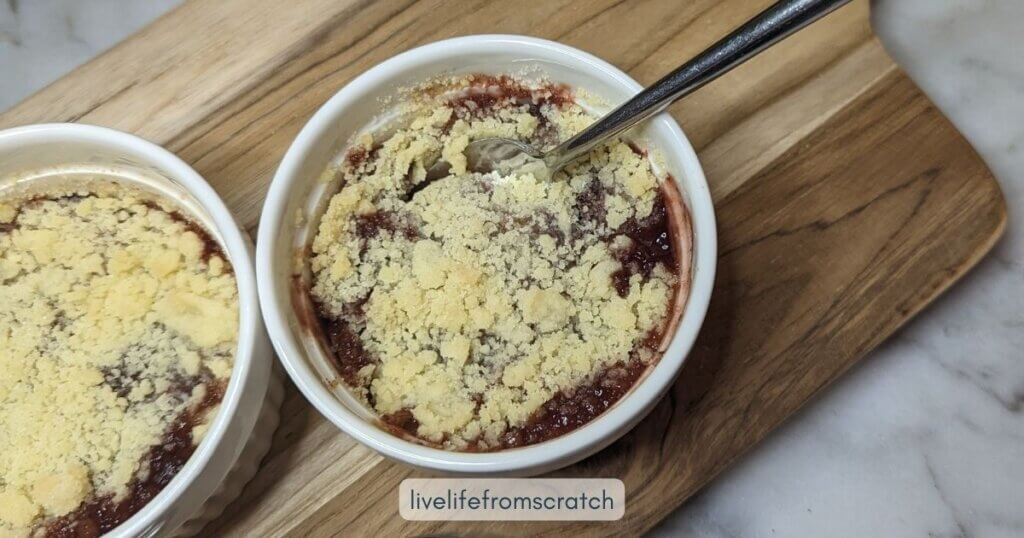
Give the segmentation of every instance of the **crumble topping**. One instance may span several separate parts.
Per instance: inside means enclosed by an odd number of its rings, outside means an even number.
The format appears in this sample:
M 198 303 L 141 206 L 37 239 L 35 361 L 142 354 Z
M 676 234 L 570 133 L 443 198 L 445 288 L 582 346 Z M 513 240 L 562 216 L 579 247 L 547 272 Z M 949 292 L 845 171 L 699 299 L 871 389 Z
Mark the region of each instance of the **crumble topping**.
M 650 341 L 664 330 L 677 279 L 660 184 L 643 155 L 621 139 L 607 144 L 547 179 L 528 166 L 507 175 L 470 173 L 463 152 L 471 140 L 489 137 L 516 138 L 544 147 L 570 137 L 593 121 L 562 87 L 525 85 L 510 79 L 478 76 L 450 82 L 443 90 L 423 92 L 406 103 L 407 126 L 379 138 L 364 133 L 339 167 L 342 188 L 331 199 L 312 244 L 310 293 L 319 310 L 342 379 L 389 423 L 433 443 L 456 450 L 488 450 L 543 440 L 543 436 L 523 433 L 549 407 L 588 386 L 600 401 L 603 386 L 618 399 L 656 355 Z M 426 183 L 427 171 L 438 158 L 451 164 L 446 177 Z M 607 397 L 593 406 L 598 414 L 613 403 Z
M 128 518 L 166 484 L 199 442 L 214 414 L 231 369 L 237 336 L 237 293 L 233 274 L 219 250 L 203 230 L 177 213 L 123 191 L 113 195 L 87 191 L 0 202 L 0 534 L 27 535 L 34 532 L 100 533 Z

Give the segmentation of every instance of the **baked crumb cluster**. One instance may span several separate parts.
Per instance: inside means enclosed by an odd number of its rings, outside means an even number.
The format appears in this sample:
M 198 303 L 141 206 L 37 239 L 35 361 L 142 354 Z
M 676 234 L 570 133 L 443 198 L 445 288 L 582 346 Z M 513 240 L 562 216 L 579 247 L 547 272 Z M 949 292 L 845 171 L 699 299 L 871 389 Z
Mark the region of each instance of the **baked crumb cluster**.
M 233 273 L 220 252 L 201 228 L 174 212 L 125 192 L 98 193 L 89 191 L 0 202 L 0 535 L 59 534 L 89 535 L 102 532 L 134 513 L 176 473 L 205 433 L 231 371 L 237 336 L 237 293 Z
M 451 450 L 489 450 L 533 442 L 513 434 L 537 420 L 545 404 L 570 395 L 608 371 L 636 361 L 648 363 L 656 358 L 652 339 L 663 332 L 676 281 L 660 186 L 645 157 L 622 140 L 609 143 L 547 180 L 524 168 L 507 175 L 469 173 L 463 151 L 471 140 L 489 137 L 515 138 L 547 146 L 570 137 L 593 121 L 563 88 L 547 85 L 529 86 L 511 79 L 478 76 L 446 83 L 441 90 L 423 91 L 404 104 L 408 126 L 378 138 L 364 134 L 339 167 L 342 188 L 331 198 L 312 245 L 312 298 L 317 305 L 342 379 L 389 423 Z M 428 169 L 439 158 L 451 164 L 447 177 L 424 184 Z M 651 226 L 661 226 L 657 245 L 636 243 Z

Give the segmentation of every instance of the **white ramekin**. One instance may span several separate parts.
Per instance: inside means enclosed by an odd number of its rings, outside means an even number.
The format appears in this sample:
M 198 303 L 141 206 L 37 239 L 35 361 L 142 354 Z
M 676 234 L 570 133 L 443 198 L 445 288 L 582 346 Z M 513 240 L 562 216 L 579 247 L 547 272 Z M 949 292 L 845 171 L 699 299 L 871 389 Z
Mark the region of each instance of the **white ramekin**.
M 571 433 L 535 445 L 489 453 L 461 453 L 431 448 L 401 439 L 377 427 L 372 414 L 337 383 L 330 383 L 336 376 L 292 300 L 294 263 L 303 252 L 317 208 L 322 206 L 324 187 L 317 179 L 353 136 L 365 129 L 383 112 L 382 100 L 396 97 L 399 89 L 411 87 L 441 75 L 476 73 L 492 74 L 529 72 L 585 90 L 610 103 L 619 103 L 638 92 L 642 86 L 617 68 L 591 55 L 565 45 L 534 38 L 505 35 L 484 35 L 450 39 L 410 50 L 376 66 L 353 80 L 323 105 L 306 124 L 286 154 L 272 182 L 260 222 L 257 251 L 257 273 L 261 304 L 271 337 L 284 366 L 300 390 L 324 416 L 354 438 L 387 456 L 419 467 L 449 473 L 536 474 L 576 462 L 615 441 L 647 414 L 671 385 L 694 342 L 708 307 L 716 263 L 716 231 L 711 196 L 696 154 L 677 124 L 666 114 L 653 119 L 644 127 L 640 138 L 664 156 L 664 166 L 674 176 L 690 213 L 694 237 L 690 296 L 672 340 L 662 358 L 624 398 L 598 418 Z
M 238 286 L 240 327 L 234 366 L 219 412 L 196 451 L 170 483 L 139 512 L 106 535 L 120 537 L 194 535 L 206 522 L 220 514 L 254 474 L 269 445 L 278 421 L 278 411 L 283 392 L 279 376 L 273 373 L 273 353 L 260 316 L 250 242 L 218 195 L 189 165 L 162 148 L 135 136 L 106 128 L 76 124 L 42 124 L 0 131 L 0 194 L 10 189 L 34 190 L 43 182 L 56 181 L 63 185 L 74 185 L 76 176 L 92 172 L 109 173 L 123 182 L 173 200 L 201 223 L 221 245 L 234 270 Z

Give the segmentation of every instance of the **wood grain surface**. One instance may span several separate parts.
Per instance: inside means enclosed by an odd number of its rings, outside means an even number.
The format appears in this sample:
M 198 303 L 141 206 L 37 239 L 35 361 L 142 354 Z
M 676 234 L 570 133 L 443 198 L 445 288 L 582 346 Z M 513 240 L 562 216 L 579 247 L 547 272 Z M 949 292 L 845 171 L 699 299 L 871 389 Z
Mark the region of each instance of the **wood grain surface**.
M 625 519 L 614 524 L 560 523 L 409 523 L 397 516 L 397 484 L 417 471 L 382 459 L 330 425 L 290 386 L 275 442 L 258 475 L 224 516 L 203 531 L 210 536 L 447 535 L 623 535 L 648 530 L 959 278 L 989 250 L 1004 228 L 1005 208 L 999 188 L 975 152 L 887 56 L 870 31 L 867 0 L 846 7 L 671 108 L 697 150 L 710 182 L 719 220 L 720 256 L 717 283 L 705 328 L 673 391 L 635 430 L 601 453 L 556 475 L 622 478 L 629 499 Z M 557 40 L 601 56 L 648 84 L 769 4 L 770 0 L 673 0 L 515 1 L 194 0 L 0 116 L 0 128 L 36 122 L 75 121 L 109 126 L 138 134 L 174 151 L 205 176 L 253 234 L 267 186 L 285 149 L 314 110 L 353 77 L 398 52 L 442 38 L 475 33 L 520 33 Z

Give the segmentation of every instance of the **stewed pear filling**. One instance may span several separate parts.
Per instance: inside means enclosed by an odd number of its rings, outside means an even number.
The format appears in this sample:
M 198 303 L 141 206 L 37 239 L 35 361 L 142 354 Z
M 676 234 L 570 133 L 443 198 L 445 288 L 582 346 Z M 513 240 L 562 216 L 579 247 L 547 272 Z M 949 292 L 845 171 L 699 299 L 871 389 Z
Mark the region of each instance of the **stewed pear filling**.
M 234 274 L 221 250 L 204 229 L 177 210 L 135 192 L 113 187 L 94 190 L 69 190 L 30 197 L 0 199 L 0 535 L 96 536 L 112 529 L 145 506 L 181 469 L 204 435 L 218 407 L 231 372 L 237 339 L 238 301 Z
M 402 105 L 403 127 L 383 135 L 363 134 L 331 173 L 341 182 L 318 225 L 309 261 L 312 274 L 310 293 L 340 379 L 378 413 L 386 427 L 450 450 L 495 450 L 537 443 L 568 432 L 594 419 L 626 394 L 657 356 L 676 295 L 688 292 L 680 270 L 663 187 L 644 152 L 622 138 L 607 144 L 548 178 L 529 165 L 509 173 L 469 171 L 464 151 L 471 140 L 490 137 L 515 138 L 544 148 L 572 136 L 594 121 L 565 86 L 478 75 L 440 82 L 413 94 Z M 429 169 L 439 160 L 449 163 L 443 177 L 427 179 Z

